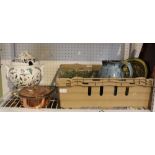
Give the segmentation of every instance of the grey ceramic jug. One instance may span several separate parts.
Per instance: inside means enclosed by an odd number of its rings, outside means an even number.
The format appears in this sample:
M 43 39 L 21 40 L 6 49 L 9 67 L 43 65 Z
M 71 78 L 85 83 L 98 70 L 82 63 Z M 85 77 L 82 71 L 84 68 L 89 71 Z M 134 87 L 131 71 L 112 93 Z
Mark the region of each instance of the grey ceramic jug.
M 133 70 L 131 64 L 125 61 L 117 61 L 114 60 L 110 61 L 102 61 L 102 66 L 99 72 L 98 77 L 105 78 L 125 78 L 125 77 L 128 78 L 133 76 Z M 124 73 L 123 67 L 129 68 L 128 69 L 129 73 L 128 77 L 125 76 L 125 71 Z

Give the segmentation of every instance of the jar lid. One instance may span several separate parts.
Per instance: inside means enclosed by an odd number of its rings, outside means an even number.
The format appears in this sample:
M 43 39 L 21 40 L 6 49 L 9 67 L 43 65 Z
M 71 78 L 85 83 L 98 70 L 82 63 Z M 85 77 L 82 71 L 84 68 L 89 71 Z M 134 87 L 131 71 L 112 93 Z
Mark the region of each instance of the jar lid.
M 24 87 L 21 91 L 20 89 L 19 95 L 20 97 L 31 98 L 40 98 L 45 97 L 50 95 L 53 90 L 51 87 L 47 86 L 35 86 L 33 87 Z
M 26 64 L 30 66 L 34 65 L 35 64 L 40 61 L 37 60 L 37 59 L 30 54 L 29 55 L 28 51 L 25 51 L 21 53 L 11 62 L 16 63 L 18 63 L 16 64 L 21 63 Z

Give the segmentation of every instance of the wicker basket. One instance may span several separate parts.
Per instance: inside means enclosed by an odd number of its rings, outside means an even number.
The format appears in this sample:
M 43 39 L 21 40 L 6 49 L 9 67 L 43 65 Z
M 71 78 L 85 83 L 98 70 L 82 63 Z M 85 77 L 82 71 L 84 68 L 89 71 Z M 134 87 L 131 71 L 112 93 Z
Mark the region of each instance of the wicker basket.
M 60 71 L 65 69 L 75 67 L 75 63 L 74 65 L 61 65 L 58 71 L 56 78 L 56 86 L 59 88 L 60 106 L 63 108 L 73 108 L 77 109 L 82 108 L 103 108 L 107 109 L 112 108 L 146 108 L 150 108 L 150 104 L 151 100 L 153 85 L 153 79 L 139 78 L 114 79 L 110 78 L 84 78 L 80 77 L 68 78 L 64 78 L 60 76 Z M 86 70 L 88 67 L 87 65 L 76 65 L 76 68 L 80 68 L 85 66 Z M 99 68 L 99 66 L 97 67 L 96 65 L 92 65 L 92 70 L 95 69 Z M 90 64 L 89 66 L 90 69 Z

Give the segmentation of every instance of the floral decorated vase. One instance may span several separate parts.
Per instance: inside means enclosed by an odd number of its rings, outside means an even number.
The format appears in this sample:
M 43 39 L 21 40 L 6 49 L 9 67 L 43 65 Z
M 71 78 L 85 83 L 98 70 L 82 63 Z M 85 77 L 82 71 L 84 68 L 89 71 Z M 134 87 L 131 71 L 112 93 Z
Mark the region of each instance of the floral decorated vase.
M 6 66 L 7 72 L 7 79 L 17 88 L 21 87 L 30 86 L 39 85 L 40 81 L 41 81 L 42 75 L 43 66 L 41 65 L 40 65 L 39 61 L 38 61 L 27 52 L 25 52 L 21 54 L 14 60 L 13 60 L 9 66 Z

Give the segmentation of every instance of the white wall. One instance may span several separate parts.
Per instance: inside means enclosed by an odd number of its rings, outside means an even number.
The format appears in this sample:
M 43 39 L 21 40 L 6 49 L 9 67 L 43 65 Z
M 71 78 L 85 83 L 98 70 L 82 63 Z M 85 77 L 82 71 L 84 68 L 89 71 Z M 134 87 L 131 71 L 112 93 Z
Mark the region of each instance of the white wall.
M 55 74 L 60 64 L 73 63 L 81 63 L 88 64 L 101 63 L 102 60 L 118 60 L 123 59 L 128 57 L 129 53 L 128 54 L 129 46 L 123 46 L 126 44 L 119 44 L 121 43 L 113 44 L 115 43 L 110 44 L 106 43 L 107 44 L 97 44 L 99 43 L 92 44 L 86 43 L 88 44 L 79 43 L 81 44 L 68 44 L 70 43 L 64 44 L 55 43 L 53 44 L 43 44 L 21 43 L 17 43 L 19 44 L 15 44 L 15 53 L 16 57 L 17 55 L 25 50 L 27 50 L 34 56 L 39 59 L 42 64 L 44 65 L 44 75 L 41 84 L 48 85 L 50 85 Z M 11 87 L 6 78 L 6 72 L 5 65 L 10 63 L 10 62 L 14 57 L 14 48 L 13 44 L 1 44 L 2 48 L 2 53 L 1 51 L 2 59 L 2 74 L 3 88 L 4 94 L 8 92 Z
M 14 56 L 13 49 L 13 44 L 8 43 L 4 44 L 5 43 L 1 44 L 1 48 L 2 50 L 0 54 L 1 54 L 1 65 L 2 63 L 1 69 L 2 81 L 3 95 L 6 95 L 8 91 L 9 91 L 11 87 L 11 82 L 10 84 L 6 78 L 6 70 L 5 65 L 11 64 L 10 63 L 11 61 Z

